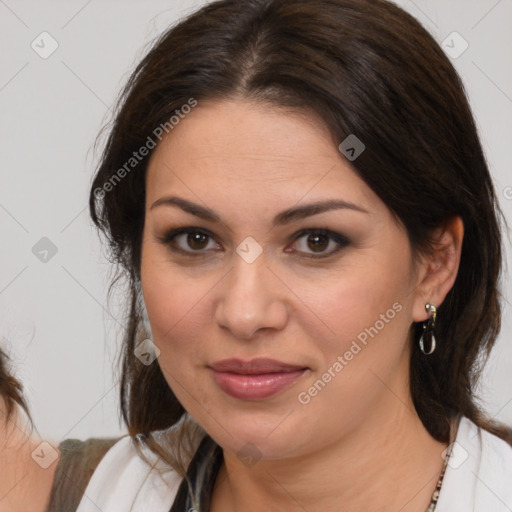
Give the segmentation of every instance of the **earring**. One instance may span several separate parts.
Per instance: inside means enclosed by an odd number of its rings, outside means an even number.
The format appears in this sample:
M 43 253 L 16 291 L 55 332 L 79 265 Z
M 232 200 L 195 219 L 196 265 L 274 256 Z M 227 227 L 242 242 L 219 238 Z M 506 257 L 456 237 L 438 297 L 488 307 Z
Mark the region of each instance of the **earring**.
M 137 292 L 137 305 L 143 321 L 144 328 L 148 337 L 152 338 L 151 326 L 150 325 L 146 307 L 142 292 L 142 289 L 140 281 L 136 281 L 135 285 Z
M 423 323 L 423 332 L 421 336 L 419 341 L 419 345 L 421 350 L 425 355 L 429 355 L 433 353 L 436 347 L 436 341 L 433 333 L 433 329 L 436 322 L 437 310 L 435 306 L 429 303 L 424 306 L 429 315 L 429 319 Z M 425 350 L 425 342 L 430 347 L 428 351 Z

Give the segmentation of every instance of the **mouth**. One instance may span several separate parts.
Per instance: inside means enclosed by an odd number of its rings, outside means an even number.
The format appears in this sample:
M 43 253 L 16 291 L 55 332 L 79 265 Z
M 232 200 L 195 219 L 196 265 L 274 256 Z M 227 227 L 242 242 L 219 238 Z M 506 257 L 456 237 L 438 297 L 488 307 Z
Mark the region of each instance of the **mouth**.
M 292 386 L 308 369 L 307 367 L 285 363 L 277 360 L 260 358 L 245 362 L 238 359 L 221 360 L 209 366 L 213 374 L 214 380 L 222 391 L 235 398 L 243 400 L 260 400 L 271 397 Z

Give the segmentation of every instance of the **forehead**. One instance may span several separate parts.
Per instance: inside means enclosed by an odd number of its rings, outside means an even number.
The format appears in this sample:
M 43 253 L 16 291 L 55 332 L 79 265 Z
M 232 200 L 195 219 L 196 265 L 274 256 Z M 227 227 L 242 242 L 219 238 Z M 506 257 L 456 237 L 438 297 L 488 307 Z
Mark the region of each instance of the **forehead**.
M 192 199 L 212 198 L 214 194 L 221 201 L 231 202 L 243 199 L 245 206 L 253 202 L 262 209 L 266 205 L 261 199 L 276 200 L 291 205 L 306 197 L 312 201 L 329 196 L 340 197 L 368 204 L 375 201 L 376 197 L 371 190 L 356 174 L 338 150 L 326 126 L 316 115 L 303 111 L 294 112 L 246 101 L 233 101 L 200 103 L 169 132 L 155 150 L 149 163 L 147 175 L 147 200 L 156 200 L 158 195 L 172 191 L 181 193 Z

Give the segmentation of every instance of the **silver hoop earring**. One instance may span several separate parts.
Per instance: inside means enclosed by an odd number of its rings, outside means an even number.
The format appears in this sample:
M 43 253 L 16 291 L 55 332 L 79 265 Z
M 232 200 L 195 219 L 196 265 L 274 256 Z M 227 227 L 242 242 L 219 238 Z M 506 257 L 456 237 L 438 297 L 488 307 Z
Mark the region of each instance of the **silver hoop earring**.
M 436 323 L 437 311 L 436 307 L 429 303 L 424 306 L 429 315 L 429 319 L 423 323 L 423 332 L 420 338 L 419 343 L 420 348 L 423 354 L 428 355 L 432 354 L 435 350 L 436 346 L 436 342 L 435 337 L 433 333 L 433 329 Z M 429 350 L 425 350 L 425 345 L 429 346 Z

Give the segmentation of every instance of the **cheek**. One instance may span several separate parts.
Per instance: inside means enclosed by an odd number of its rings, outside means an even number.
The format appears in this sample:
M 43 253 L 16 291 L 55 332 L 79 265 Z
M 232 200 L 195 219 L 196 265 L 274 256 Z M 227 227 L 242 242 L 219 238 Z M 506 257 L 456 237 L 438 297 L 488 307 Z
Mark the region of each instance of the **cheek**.
M 160 352 L 157 360 L 166 381 L 180 403 L 190 412 L 195 411 L 194 405 L 197 401 L 205 406 L 209 401 L 208 394 L 201 383 L 197 382 L 198 367 L 206 365 L 206 344 L 208 340 L 208 327 L 210 314 L 205 309 L 205 296 L 210 286 L 192 286 L 178 274 L 167 269 L 166 273 L 146 272 L 142 280 L 143 291 L 152 333 L 153 341 Z
M 339 409 L 340 414 L 349 410 L 353 412 L 353 419 L 358 417 L 357 411 L 363 412 L 383 389 L 382 382 L 389 382 L 395 371 L 406 372 L 406 345 L 408 338 L 410 311 L 409 283 L 408 264 L 405 258 L 400 261 L 386 263 L 380 259 L 377 265 L 367 261 L 362 265 L 348 265 L 330 279 L 323 280 L 323 286 L 313 285 L 314 280 L 304 280 L 304 300 L 319 316 L 314 325 L 319 327 L 309 328 L 308 338 L 314 342 L 311 346 L 316 352 L 318 367 L 302 388 L 302 402 L 311 400 L 310 404 L 306 406 L 313 415 L 328 403 L 345 404 Z
M 171 350 L 181 351 L 186 349 L 193 350 L 193 339 L 200 339 L 200 334 L 208 323 L 209 317 L 206 311 L 206 299 L 208 292 L 211 287 L 207 281 L 196 282 L 185 279 L 168 269 L 164 272 L 147 272 L 142 279 L 143 292 L 153 335 L 155 343 L 161 351 L 165 352 Z
M 320 280 L 313 279 L 309 276 L 305 277 L 300 284 L 300 298 L 310 309 L 308 317 L 317 317 L 315 324 L 319 326 L 316 333 L 317 339 L 332 340 L 323 347 L 337 351 L 347 350 L 353 340 L 369 338 L 368 329 L 375 335 L 375 327 L 379 333 L 380 338 L 396 338 L 397 333 L 407 330 L 407 315 L 402 312 L 408 308 L 409 297 L 408 276 L 403 272 L 408 268 L 405 260 L 400 262 L 387 264 L 381 260 L 377 263 L 366 261 L 356 265 L 347 265 Z
M 407 371 L 407 352 L 405 348 L 408 337 L 409 324 L 407 279 L 391 266 L 384 279 L 381 265 L 379 271 L 367 265 L 358 269 L 354 267 L 342 277 L 330 280 L 328 285 L 306 289 L 308 299 L 304 301 L 318 313 L 317 330 L 309 329 L 308 338 L 313 341 L 319 365 L 311 376 L 298 391 L 297 407 L 310 417 L 323 417 L 328 406 L 334 430 L 342 425 L 347 429 L 354 428 L 370 408 L 374 407 L 382 393 L 386 394 L 394 375 Z M 330 328 L 327 334 L 323 323 Z
M 142 288 L 154 342 L 160 351 L 158 361 L 168 382 L 171 376 L 182 379 L 187 369 L 201 361 L 202 349 L 197 345 L 205 342 L 205 334 L 209 316 L 205 309 L 207 294 L 216 281 L 210 276 L 200 280 L 187 277 L 186 270 L 177 267 L 167 258 L 161 248 L 152 243 L 147 243 L 143 246 L 141 270 Z

